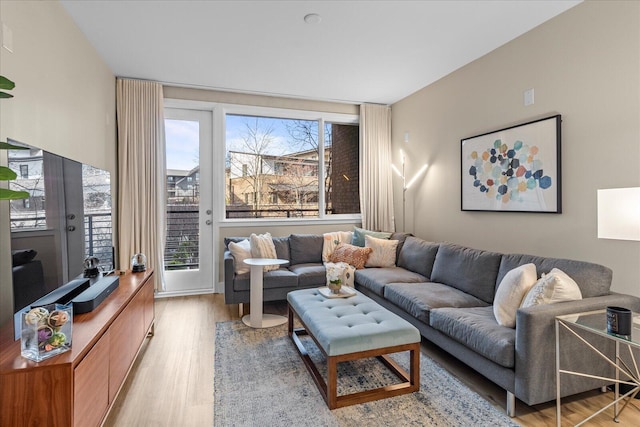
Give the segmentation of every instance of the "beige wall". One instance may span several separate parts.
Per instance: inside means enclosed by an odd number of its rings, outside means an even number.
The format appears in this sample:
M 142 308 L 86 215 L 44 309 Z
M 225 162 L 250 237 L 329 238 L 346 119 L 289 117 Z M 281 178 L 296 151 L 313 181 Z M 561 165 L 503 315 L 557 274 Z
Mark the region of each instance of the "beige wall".
M 0 73 L 16 82 L 13 99 L 0 101 L 0 140 L 5 141 L 7 137 L 37 146 L 64 156 L 108 170 L 116 177 L 115 98 L 115 77 L 59 3 L 52 1 L 0 1 L 0 20 L 13 31 L 13 54 L 0 47 Z M 11 279 L 8 203 L 0 201 L 0 292 L 0 324 L 11 318 L 13 301 Z M 2 153 L 0 159 L 6 165 L 6 154 Z
M 407 228 L 418 236 L 435 241 L 449 241 L 484 249 L 508 252 L 518 252 L 591 261 L 609 266 L 614 272 L 613 290 L 640 296 L 640 242 L 597 240 L 596 190 L 602 188 L 640 186 L 640 8 L 640 2 L 584 2 L 583 3 L 392 106 L 394 157 L 399 162 L 398 148 L 404 148 L 408 154 L 407 176 L 426 162 L 431 165 L 425 177 L 407 193 Z M 460 139 L 557 113 L 562 114 L 562 214 L 464 212 L 460 211 Z M 523 106 L 523 91 L 535 88 L 535 105 Z M 401 198 L 396 197 L 396 218 L 401 218 Z M 404 132 L 410 132 L 409 144 L 402 143 Z M 395 181 L 396 196 L 402 193 Z

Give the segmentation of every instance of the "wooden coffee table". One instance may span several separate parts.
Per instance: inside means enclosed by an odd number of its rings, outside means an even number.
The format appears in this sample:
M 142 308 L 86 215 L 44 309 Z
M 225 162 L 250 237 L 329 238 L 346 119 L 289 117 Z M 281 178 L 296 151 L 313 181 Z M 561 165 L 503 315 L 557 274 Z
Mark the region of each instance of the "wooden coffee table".
M 419 390 L 420 370 L 420 333 L 413 325 L 379 305 L 369 298 L 356 291 L 354 297 L 329 299 L 325 297 L 315 288 L 290 292 L 287 297 L 288 303 L 288 333 L 295 344 L 307 368 L 329 408 L 333 409 L 413 392 Z M 337 365 L 342 362 L 363 359 L 375 356 L 403 382 L 373 389 L 344 395 L 337 396 Z M 326 358 L 327 364 L 327 383 L 323 378 L 300 339 L 301 335 L 309 335 L 315 342 Z M 387 355 L 404 351 L 410 351 L 410 375 Z M 298 318 L 304 328 L 294 328 L 294 316 Z

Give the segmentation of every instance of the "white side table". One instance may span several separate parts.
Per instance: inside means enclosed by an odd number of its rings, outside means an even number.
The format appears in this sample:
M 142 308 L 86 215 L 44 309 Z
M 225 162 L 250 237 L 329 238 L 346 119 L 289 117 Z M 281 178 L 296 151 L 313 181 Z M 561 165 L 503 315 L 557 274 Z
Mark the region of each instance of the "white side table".
M 287 322 L 287 318 L 283 316 L 271 314 L 263 314 L 263 271 L 265 266 L 280 264 L 285 264 L 289 262 L 288 260 L 280 259 L 254 258 L 244 259 L 244 263 L 250 266 L 250 314 L 242 317 L 242 321 L 247 325 L 254 328 L 262 328 L 271 327 L 283 324 Z

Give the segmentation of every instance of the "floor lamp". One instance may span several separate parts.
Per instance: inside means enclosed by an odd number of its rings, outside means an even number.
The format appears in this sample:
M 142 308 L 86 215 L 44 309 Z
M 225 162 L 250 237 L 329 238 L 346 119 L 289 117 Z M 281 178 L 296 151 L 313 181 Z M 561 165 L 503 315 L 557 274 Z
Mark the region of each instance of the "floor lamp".
M 391 165 L 393 170 L 402 180 L 403 187 L 402 188 L 403 199 L 402 206 L 402 213 L 403 231 L 406 231 L 405 213 L 406 197 L 406 192 L 411 186 L 428 168 L 428 164 L 424 164 L 418 172 L 410 179 L 408 183 L 406 182 L 405 169 L 405 156 L 403 150 L 400 150 L 401 162 L 401 171 L 393 164 Z

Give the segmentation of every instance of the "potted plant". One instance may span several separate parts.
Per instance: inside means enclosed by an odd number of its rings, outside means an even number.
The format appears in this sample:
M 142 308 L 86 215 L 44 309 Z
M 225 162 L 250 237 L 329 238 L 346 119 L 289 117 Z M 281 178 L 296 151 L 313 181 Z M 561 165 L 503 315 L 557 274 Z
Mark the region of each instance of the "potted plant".
M 29 193 L 26 191 L 16 191 L 4 188 L 0 188 L 0 200 L 7 200 L 24 199 L 29 197 Z M 4 91 L 12 90 L 15 86 L 15 83 L 4 76 L 0 75 L 0 99 L 5 98 L 12 98 L 13 95 Z M 5 166 L 0 166 L 0 181 L 9 181 L 17 178 L 17 174 L 9 168 Z M 11 149 L 24 149 L 26 148 L 13 145 L 6 142 L 0 142 L 0 149 L 10 150 Z

